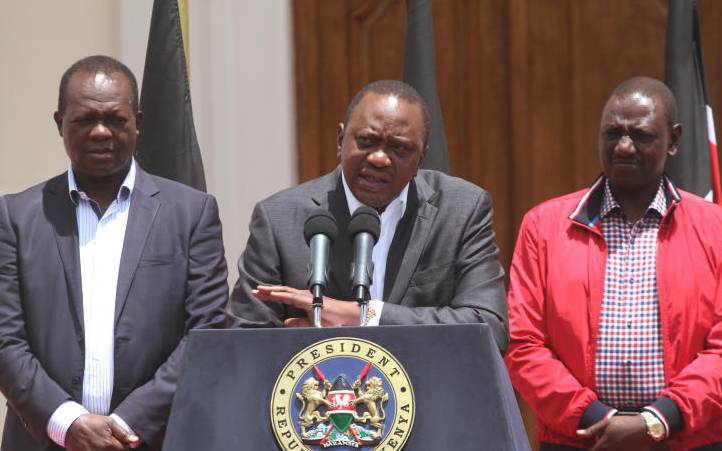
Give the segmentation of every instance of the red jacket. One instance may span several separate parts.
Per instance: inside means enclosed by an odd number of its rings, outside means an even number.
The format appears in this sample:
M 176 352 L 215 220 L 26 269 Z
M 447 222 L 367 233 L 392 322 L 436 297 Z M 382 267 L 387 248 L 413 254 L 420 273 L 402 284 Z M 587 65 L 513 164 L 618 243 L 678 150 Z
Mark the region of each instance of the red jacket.
M 602 177 L 590 188 L 542 203 L 524 215 L 511 266 L 509 298 L 510 346 L 505 358 L 514 387 L 537 414 L 537 433 L 540 441 L 582 447 L 592 446 L 576 436 L 582 416 L 597 398 L 595 386 L 595 359 L 607 252 L 598 217 L 604 183 Z M 665 388 L 659 395 L 681 415 L 682 429 L 671 437 L 670 445 L 675 449 L 687 449 L 722 441 L 722 287 L 722 209 L 692 194 L 678 191 L 666 180 L 668 209 L 660 225 L 657 256 L 657 279 L 664 352 Z

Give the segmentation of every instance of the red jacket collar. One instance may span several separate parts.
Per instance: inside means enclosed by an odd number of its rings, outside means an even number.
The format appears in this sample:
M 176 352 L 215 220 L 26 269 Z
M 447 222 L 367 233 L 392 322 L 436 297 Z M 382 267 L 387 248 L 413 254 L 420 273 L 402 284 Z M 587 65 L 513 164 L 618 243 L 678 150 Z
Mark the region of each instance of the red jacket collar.
M 587 228 L 594 229 L 598 225 L 600 218 L 600 214 L 605 182 L 606 178 L 602 173 L 594 182 L 583 196 L 569 216 L 569 219 Z M 663 219 L 663 223 L 668 223 L 671 218 L 673 210 L 682 199 L 681 195 L 666 173 L 663 177 L 663 185 L 668 206 Z

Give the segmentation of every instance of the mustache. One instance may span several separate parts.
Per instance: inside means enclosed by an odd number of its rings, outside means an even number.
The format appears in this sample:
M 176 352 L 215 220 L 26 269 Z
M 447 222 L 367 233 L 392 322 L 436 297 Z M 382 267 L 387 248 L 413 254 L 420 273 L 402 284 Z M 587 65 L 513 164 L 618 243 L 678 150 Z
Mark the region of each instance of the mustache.
M 612 164 L 639 164 L 639 159 L 634 157 L 614 157 L 610 160 Z
M 87 153 L 98 153 L 103 152 L 114 151 L 114 147 L 111 143 L 107 143 L 105 144 L 99 144 L 91 146 L 86 148 Z
M 367 178 L 371 178 L 379 180 L 383 182 L 389 182 L 392 180 L 392 176 L 388 173 L 371 170 L 363 169 L 359 172 L 359 176 Z

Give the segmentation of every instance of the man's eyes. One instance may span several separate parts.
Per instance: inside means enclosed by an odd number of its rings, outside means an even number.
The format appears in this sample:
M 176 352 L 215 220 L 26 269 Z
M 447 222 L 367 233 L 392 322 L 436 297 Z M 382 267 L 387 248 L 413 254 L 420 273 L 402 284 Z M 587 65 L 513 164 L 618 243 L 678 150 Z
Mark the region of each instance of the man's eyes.
M 375 141 L 373 138 L 365 136 L 359 136 L 357 139 L 357 144 L 359 148 L 366 148 L 370 147 L 374 145 Z
M 411 150 L 411 146 L 405 143 L 396 141 L 391 141 L 386 144 L 386 148 L 390 151 L 398 155 L 403 156 L 408 154 Z M 379 139 L 374 137 L 364 136 L 358 136 L 357 139 L 357 147 L 360 149 L 367 149 L 379 145 Z
M 635 142 L 644 143 L 648 143 L 654 140 L 655 139 L 655 135 L 643 132 L 634 132 L 630 133 L 630 138 Z
M 633 142 L 638 143 L 649 143 L 653 141 L 656 137 L 656 135 L 650 133 L 639 131 L 632 131 L 628 133 L 624 133 L 617 131 L 607 131 L 603 133 L 604 139 L 610 141 L 616 141 L 620 140 L 624 136 L 628 136 Z
M 412 147 L 404 143 L 398 142 L 393 142 L 389 144 L 389 148 L 396 154 L 402 157 L 409 155 L 412 151 Z
M 128 123 L 128 118 L 117 116 L 113 116 L 106 118 L 100 119 L 89 117 L 82 117 L 74 119 L 72 122 L 78 125 L 85 126 L 92 126 L 98 123 L 102 123 L 107 126 L 119 127 L 123 126 Z

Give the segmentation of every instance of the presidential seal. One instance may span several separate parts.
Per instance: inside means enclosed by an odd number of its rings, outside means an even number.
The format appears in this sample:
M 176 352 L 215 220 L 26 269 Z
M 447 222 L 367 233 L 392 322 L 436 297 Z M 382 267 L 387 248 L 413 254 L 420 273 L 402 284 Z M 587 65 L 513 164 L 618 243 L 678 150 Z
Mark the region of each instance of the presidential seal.
M 371 450 L 388 451 L 401 449 L 411 433 L 415 412 L 413 388 L 406 372 L 397 359 L 381 346 L 363 339 L 344 337 L 324 340 L 311 345 L 294 356 L 283 369 L 274 386 L 271 399 L 270 414 L 273 430 L 281 450 L 320 450 L 330 448 L 334 451 L 351 450 Z

